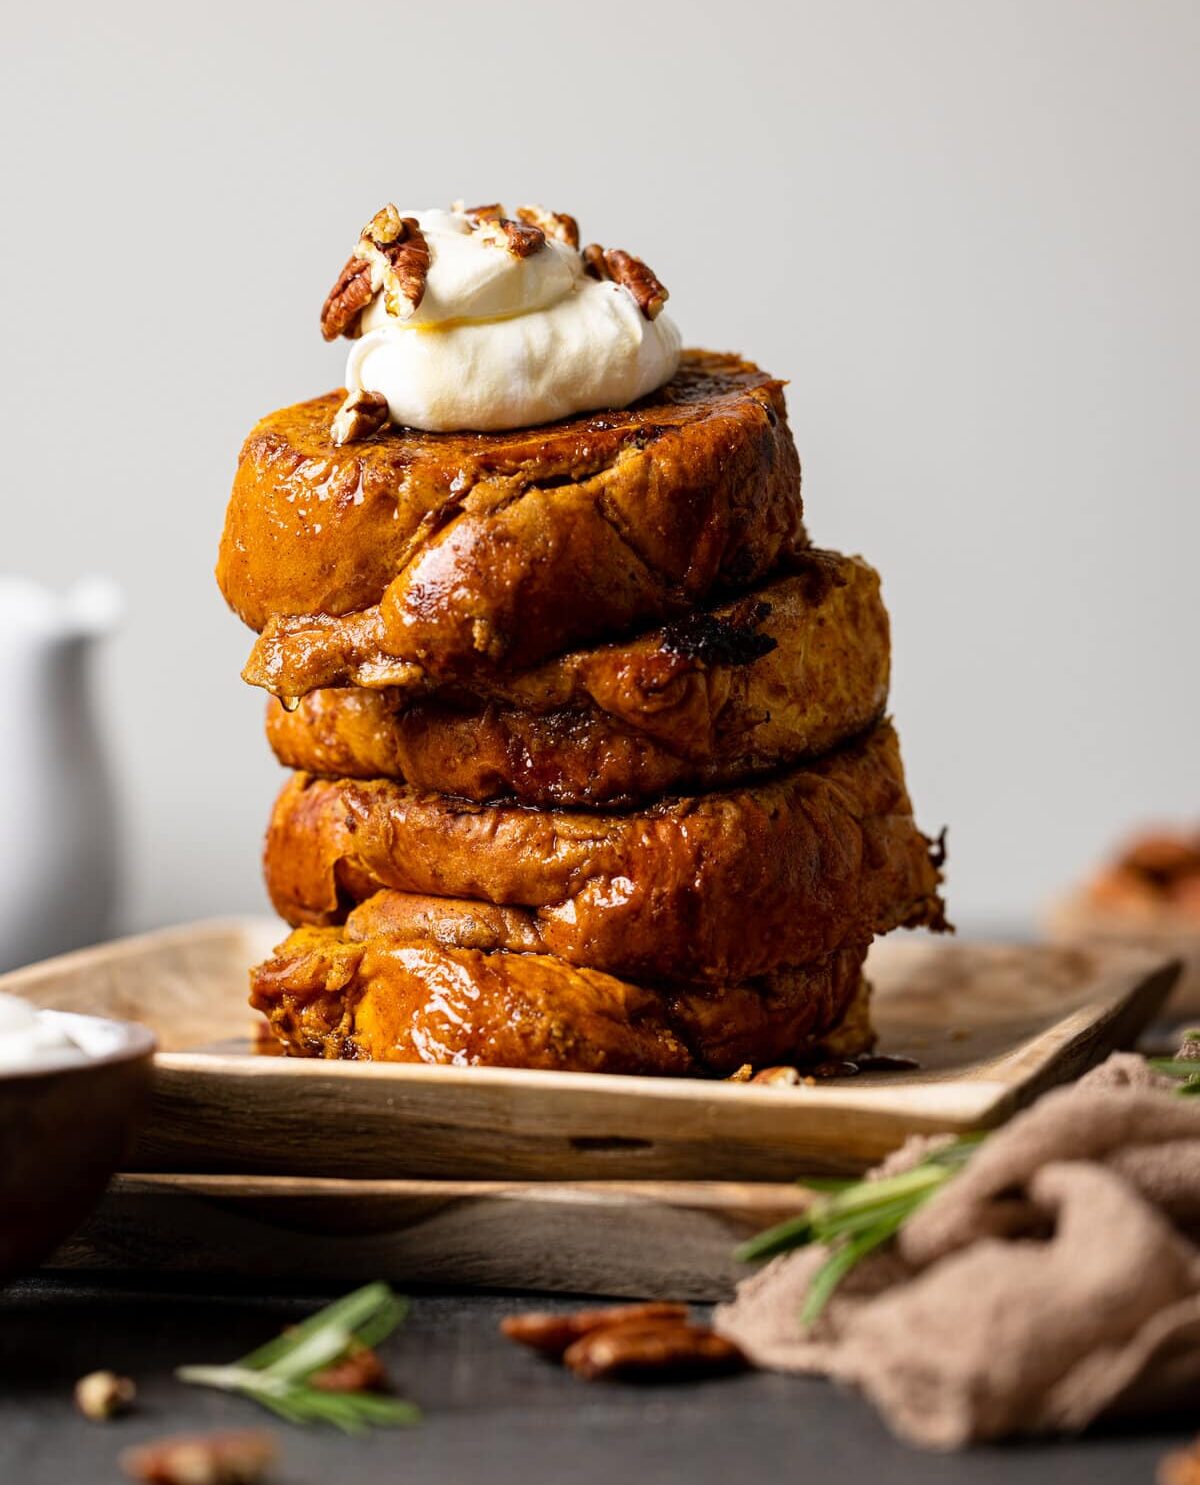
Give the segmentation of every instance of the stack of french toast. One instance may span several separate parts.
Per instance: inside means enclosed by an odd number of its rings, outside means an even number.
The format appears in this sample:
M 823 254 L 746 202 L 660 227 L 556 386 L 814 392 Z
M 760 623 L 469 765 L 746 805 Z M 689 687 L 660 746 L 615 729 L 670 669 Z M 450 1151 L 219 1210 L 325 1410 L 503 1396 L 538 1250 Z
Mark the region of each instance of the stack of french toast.
M 267 739 L 290 775 L 275 805 L 264 850 L 267 888 L 292 933 L 252 975 L 252 1001 L 291 1055 L 645 1074 L 727 1076 L 743 1069 L 853 1056 L 873 1045 L 864 962 L 872 939 L 899 926 L 943 927 L 939 848 L 915 826 L 894 731 L 888 717 L 889 627 L 876 572 L 861 559 L 811 547 L 802 519 L 801 476 L 780 382 L 735 355 L 684 350 L 667 382 L 627 406 L 591 410 L 534 427 L 429 431 L 391 420 L 382 393 L 340 391 L 266 416 L 241 449 L 217 573 L 228 602 L 259 635 L 244 676 L 270 692 Z M 324 307 L 325 335 L 362 333 L 362 304 L 395 288 L 401 249 L 363 240 Z M 613 271 L 610 284 L 646 309 L 645 282 Z M 431 254 L 416 217 L 403 240 Z

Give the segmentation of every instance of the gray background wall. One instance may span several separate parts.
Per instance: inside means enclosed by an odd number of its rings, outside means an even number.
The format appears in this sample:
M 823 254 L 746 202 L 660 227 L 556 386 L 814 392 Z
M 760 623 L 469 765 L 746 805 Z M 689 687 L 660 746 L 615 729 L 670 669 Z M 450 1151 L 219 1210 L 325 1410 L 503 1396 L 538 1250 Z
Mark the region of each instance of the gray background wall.
M 257 846 L 278 775 L 260 735 L 261 700 L 237 679 L 250 637 L 225 610 L 210 570 L 239 439 L 260 413 L 338 383 L 343 353 L 320 342 L 315 313 L 361 222 L 387 198 L 415 207 L 462 197 L 539 199 L 581 216 L 586 233 L 642 253 L 666 279 L 687 341 L 742 349 L 784 376 L 804 465 L 811 530 L 824 543 L 863 552 L 883 570 L 898 646 L 894 699 L 920 815 L 931 829 L 950 821 L 955 915 L 975 928 L 1020 920 L 1127 825 L 1148 815 L 1199 814 L 1197 408 L 1200 404 L 1197 181 L 1200 177 L 1200 6 L 1163 0 L 853 0 L 592 6 L 560 3 L 92 5 L 75 0 L 10 13 L 0 63 L 0 124 L 4 140 L 0 397 L 5 433 L 0 565 L 61 585 L 87 570 L 114 573 L 128 592 L 128 616 L 100 671 L 128 817 L 125 921 L 134 926 L 261 905 Z

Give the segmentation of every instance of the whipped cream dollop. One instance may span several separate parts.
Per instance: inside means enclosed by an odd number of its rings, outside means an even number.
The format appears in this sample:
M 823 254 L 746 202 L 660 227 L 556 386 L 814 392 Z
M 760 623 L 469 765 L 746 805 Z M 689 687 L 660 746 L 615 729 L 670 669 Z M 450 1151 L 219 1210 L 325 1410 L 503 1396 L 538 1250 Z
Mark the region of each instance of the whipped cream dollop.
M 0 993 L 0 1073 L 22 1071 L 53 1064 L 85 1060 L 87 1054 L 64 1031 L 53 1016 L 38 1010 L 20 998 Z
M 465 211 L 432 209 L 400 214 L 417 223 L 429 257 L 416 308 L 378 291 L 363 309 L 347 364 L 345 382 L 348 392 L 381 394 L 393 423 L 434 431 L 499 430 L 542 423 L 597 409 L 625 406 L 661 386 L 675 374 L 680 358 L 680 333 L 656 303 L 649 312 L 626 283 L 589 274 L 577 245 L 546 232 L 544 242 L 522 254 L 508 247 L 503 230 Z

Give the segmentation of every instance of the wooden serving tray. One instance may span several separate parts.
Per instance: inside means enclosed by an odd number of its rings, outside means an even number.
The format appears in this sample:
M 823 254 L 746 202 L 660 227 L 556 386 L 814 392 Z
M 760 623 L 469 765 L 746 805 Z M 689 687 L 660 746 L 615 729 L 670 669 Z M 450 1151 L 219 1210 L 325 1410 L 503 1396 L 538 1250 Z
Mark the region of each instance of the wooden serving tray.
M 351 1284 L 383 1279 L 401 1286 L 472 1287 L 715 1301 L 727 1297 L 747 1270 L 733 1261 L 733 1249 L 748 1237 L 803 1210 L 811 1195 L 795 1184 L 696 1182 L 429 1182 L 172 1174 L 118 1177 L 85 1226 L 60 1250 L 49 1266 L 60 1269 L 203 1275 L 225 1278 Z
M 966 943 L 906 935 L 880 941 L 868 960 L 882 1050 L 918 1057 L 919 1072 L 865 1075 L 792 1088 L 713 1081 L 417 1065 L 326 1062 L 254 1054 L 245 971 L 282 933 L 270 919 L 193 924 L 89 949 L 0 977 L 0 989 L 43 1005 L 147 1022 L 159 1037 L 150 1117 L 134 1153 L 132 1169 L 143 1171 L 470 1181 L 702 1180 L 788 1181 L 803 1173 L 857 1172 L 878 1160 L 911 1133 L 995 1126 L 1049 1085 L 1075 1076 L 1115 1047 L 1130 1043 L 1167 997 L 1179 965 L 1160 955 L 1127 946 L 1047 947 Z

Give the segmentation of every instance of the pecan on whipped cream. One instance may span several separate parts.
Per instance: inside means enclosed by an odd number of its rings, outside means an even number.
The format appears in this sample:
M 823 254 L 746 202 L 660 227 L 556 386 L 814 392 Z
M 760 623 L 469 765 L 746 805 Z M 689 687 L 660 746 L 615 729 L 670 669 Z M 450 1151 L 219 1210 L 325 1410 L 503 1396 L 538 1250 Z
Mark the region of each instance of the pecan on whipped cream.
M 679 365 L 680 336 L 672 320 L 661 311 L 668 292 L 642 261 L 618 250 L 580 250 L 579 226 L 571 216 L 528 205 L 509 210 L 499 203 L 470 207 L 457 203 L 449 210 L 402 211 L 390 204 L 372 219 L 327 301 L 321 324 L 328 339 L 342 333 L 352 338 L 345 379 L 349 400 L 366 394 L 386 400 L 389 422 L 432 431 L 489 431 L 540 424 L 587 411 L 628 405 L 670 380 Z

